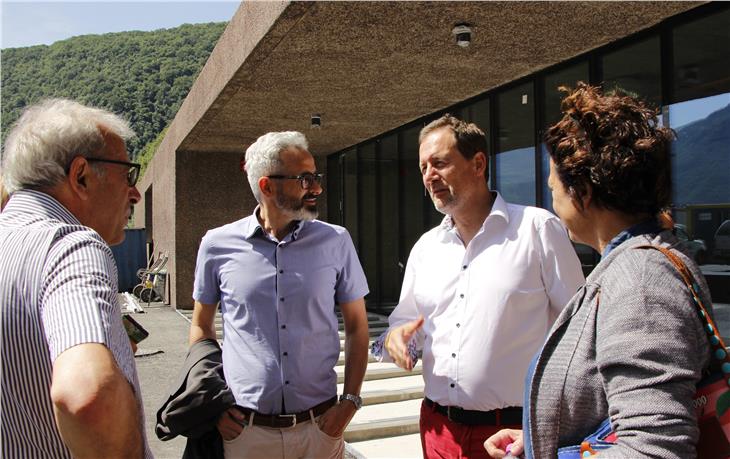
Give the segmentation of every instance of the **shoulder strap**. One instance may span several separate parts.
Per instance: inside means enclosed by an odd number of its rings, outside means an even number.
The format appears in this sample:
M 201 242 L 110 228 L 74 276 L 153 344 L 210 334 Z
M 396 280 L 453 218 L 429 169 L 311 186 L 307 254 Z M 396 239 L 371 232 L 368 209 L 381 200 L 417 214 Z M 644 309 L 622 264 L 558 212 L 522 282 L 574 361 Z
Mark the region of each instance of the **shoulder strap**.
M 635 247 L 641 249 L 654 249 L 662 253 L 669 259 L 680 275 L 690 291 L 699 316 L 702 321 L 710 343 L 712 348 L 712 356 L 717 360 L 725 362 L 723 365 L 723 372 L 727 378 L 726 368 L 730 371 L 730 356 L 715 324 L 706 307 L 705 307 L 699 294 L 699 287 L 692 274 L 682 259 L 668 249 L 664 247 L 649 244 Z M 730 378 L 727 383 L 730 385 Z

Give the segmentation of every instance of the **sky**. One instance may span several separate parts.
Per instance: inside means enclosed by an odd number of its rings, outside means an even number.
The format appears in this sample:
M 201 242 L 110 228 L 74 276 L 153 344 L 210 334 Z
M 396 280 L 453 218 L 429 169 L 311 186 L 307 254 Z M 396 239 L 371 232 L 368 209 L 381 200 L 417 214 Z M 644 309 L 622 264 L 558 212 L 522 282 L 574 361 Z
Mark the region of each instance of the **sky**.
M 176 27 L 185 23 L 197 23 L 229 21 L 241 3 L 235 0 L 225 1 L 154 1 L 148 0 L 132 2 L 105 0 L 72 2 L 56 1 L 39 2 L 26 0 L 16 1 L 0 0 L 1 29 L 0 40 L 0 48 L 23 47 L 44 44 L 48 45 L 57 41 L 80 35 L 138 30 L 145 31 Z

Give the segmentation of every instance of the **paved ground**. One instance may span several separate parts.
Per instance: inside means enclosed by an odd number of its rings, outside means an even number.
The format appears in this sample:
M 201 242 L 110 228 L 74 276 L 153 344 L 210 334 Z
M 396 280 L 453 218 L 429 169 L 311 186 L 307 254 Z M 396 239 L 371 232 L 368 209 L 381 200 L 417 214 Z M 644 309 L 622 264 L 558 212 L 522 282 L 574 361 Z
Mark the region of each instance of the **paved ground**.
M 146 430 L 152 451 L 158 459 L 177 459 L 181 457 L 185 444 L 185 439 L 179 437 L 167 442 L 159 441 L 153 431 L 156 420 L 156 411 L 166 398 L 178 374 L 186 354 L 189 323 L 174 310 L 166 306 L 154 303 L 145 309 L 145 313 L 135 315 L 135 319 L 143 325 L 150 333 L 150 337 L 141 343 L 137 352 L 136 361 L 143 394 L 146 416 Z M 715 304 L 716 322 L 724 337 L 730 336 L 730 304 Z
M 185 446 L 185 438 L 179 437 L 166 442 L 160 441 L 154 433 L 157 410 L 166 399 L 176 379 L 186 355 L 189 323 L 174 310 L 167 306 L 153 303 L 150 307 L 145 307 L 145 313 L 133 315 L 135 319 L 150 332 L 149 337 L 140 344 L 136 356 L 136 361 L 144 402 L 146 418 L 146 431 L 152 451 L 157 459 L 180 459 Z

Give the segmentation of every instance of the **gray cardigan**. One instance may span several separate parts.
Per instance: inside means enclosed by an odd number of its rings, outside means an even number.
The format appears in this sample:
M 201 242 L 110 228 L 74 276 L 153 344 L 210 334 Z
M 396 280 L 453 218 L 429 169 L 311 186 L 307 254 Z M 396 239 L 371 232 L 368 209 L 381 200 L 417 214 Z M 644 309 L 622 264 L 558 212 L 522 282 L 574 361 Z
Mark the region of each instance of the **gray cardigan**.
M 537 362 L 530 386 L 530 431 L 535 459 L 554 458 L 559 447 L 578 444 L 609 416 L 618 444 L 600 453 L 601 459 L 650 457 L 688 459 L 696 456 L 695 447 L 699 434 L 692 403 L 696 383 L 710 362 L 710 345 L 686 286 L 670 261 L 660 251 L 636 249 L 637 245 L 650 243 L 671 247 L 679 242 L 668 230 L 652 239 L 648 236 L 636 236 L 621 244 L 599 263 L 553 325 Z M 674 248 L 692 272 L 700 286 L 703 303 L 709 307 L 711 303 L 707 285 L 697 266 L 686 256 Z

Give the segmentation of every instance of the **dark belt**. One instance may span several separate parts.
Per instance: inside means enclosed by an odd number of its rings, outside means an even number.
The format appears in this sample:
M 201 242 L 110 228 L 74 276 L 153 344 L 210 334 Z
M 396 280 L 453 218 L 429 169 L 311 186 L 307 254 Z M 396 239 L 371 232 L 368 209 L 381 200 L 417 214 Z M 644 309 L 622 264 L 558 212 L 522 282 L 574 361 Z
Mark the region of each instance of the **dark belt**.
M 507 425 L 521 425 L 523 408 L 519 407 L 510 407 L 488 411 L 466 410 L 458 407 L 441 405 L 433 401 L 428 398 L 424 398 L 424 402 L 428 407 L 445 416 L 450 420 L 454 422 L 466 425 L 490 425 L 494 426 Z
M 292 427 L 301 422 L 307 421 L 311 419 L 310 412 L 316 417 L 321 415 L 331 407 L 335 405 L 338 397 L 334 397 L 307 410 L 298 413 L 275 415 L 270 415 L 262 414 L 246 408 L 239 407 L 237 408 L 247 415 L 247 422 L 253 417 L 252 423 L 255 425 L 274 428 L 285 428 Z

